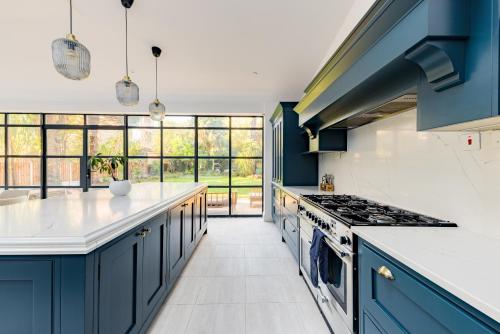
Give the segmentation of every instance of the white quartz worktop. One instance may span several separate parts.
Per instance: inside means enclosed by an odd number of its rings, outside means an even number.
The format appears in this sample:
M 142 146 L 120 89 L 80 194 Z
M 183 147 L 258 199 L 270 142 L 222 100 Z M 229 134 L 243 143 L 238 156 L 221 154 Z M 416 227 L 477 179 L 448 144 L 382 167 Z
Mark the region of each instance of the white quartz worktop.
M 288 193 L 292 195 L 294 195 L 298 198 L 301 195 L 322 194 L 326 194 L 331 195 L 334 193 L 332 192 L 321 191 L 319 187 L 317 186 L 283 186 L 273 182 L 274 185 L 279 187 Z
M 360 237 L 454 295 L 495 320 L 500 322 L 500 240 L 471 232 L 463 228 L 397 227 L 358 226 L 351 228 L 353 232 Z
M 6 206 L 0 207 L 0 255 L 57 254 L 86 254 L 137 226 L 148 219 L 164 211 L 171 206 L 206 188 L 206 184 L 198 183 L 144 183 L 133 185 L 131 193 L 127 196 L 119 197 L 112 196 L 108 189 L 104 189 L 87 192 L 71 198 L 51 198 L 44 200 L 37 200 Z

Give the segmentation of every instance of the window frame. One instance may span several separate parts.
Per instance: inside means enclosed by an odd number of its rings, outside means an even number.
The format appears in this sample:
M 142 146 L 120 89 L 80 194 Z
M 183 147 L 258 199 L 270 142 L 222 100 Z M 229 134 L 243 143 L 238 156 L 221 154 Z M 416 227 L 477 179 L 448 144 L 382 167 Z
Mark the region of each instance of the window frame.
M 91 174 L 87 166 L 89 158 L 88 135 L 88 130 L 121 130 L 123 137 L 123 151 L 125 156 L 131 160 L 140 159 L 160 159 L 160 180 L 164 181 L 164 160 L 177 159 L 192 159 L 194 163 L 194 177 L 193 182 L 199 182 L 199 161 L 205 159 L 223 159 L 228 161 L 228 186 L 208 185 L 209 189 L 227 189 L 229 202 L 228 214 L 223 217 L 253 216 L 262 216 L 254 214 L 233 214 L 231 205 L 233 189 L 250 188 L 256 189 L 260 188 L 262 192 L 262 203 L 261 214 L 263 213 L 264 195 L 264 173 L 262 169 L 262 180 L 260 185 L 236 185 L 232 185 L 233 171 L 232 163 L 234 159 L 248 159 L 261 160 L 264 167 L 264 119 L 262 115 L 191 115 L 176 114 L 167 116 L 193 117 L 193 126 L 166 126 L 162 120 L 158 126 L 144 125 L 128 125 L 129 117 L 148 116 L 143 114 L 96 114 L 76 113 L 67 115 L 83 115 L 84 123 L 79 125 L 71 124 L 46 124 L 46 116 L 60 113 L 36 113 L 32 112 L 14 113 L 0 113 L 4 118 L 4 122 L 0 126 L 4 131 L 3 138 L 0 138 L 4 143 L 6 155 L 0 156 L 4 164 L 4 184 L 0 185 L 0 189 L 16 189 L 20 188 L 38 190 L 41 198 L 46 198 L 50 189 L 69 189 L 76 188 L 86 192 L 92 189 L 106 188 L 106 185 L 92 185 Z M 48 130 L 72 130 L 83 130 L 83 151 L 81 156 L 75 155 L 60 156 L 47 154 L 47 136 Z M 39 128 L 41 135 L 41 155 L 10 155 L 8 149 L 8 136 L 10 127 L 30 127 Z M 49 186 L 47 182 L 47 160 L 55 158 L 80 159 L 80 186 L 73 185 L 69 186 Z M 9 186 L 8 164 L 9 158 L 35 158 L 40 159 L 40 185 L 32 187 L 28 186 Z M 151 129 L 160 131 L 160 155 L 143 156 L 139 155 L 129 156 L 129 133 L 130 129 Z M 184 156 L 164 155 L 164 131 L 169 129 L 189 129 L 194 131 L 194 155 Z M 227 156 L 199 156 L 199 130 L 229 130 L 229 151 Z M 233 156 L 233 130 L 257 130 L 261 132 L 262 156 L 249 157 Z M 88 124 L 87 120 L 88 116 L 124 116 L 124 125 L 104 125 Z M 8 124 L 9 114 L 35 114 L 40 115 L 40 124 Z M 199 125 L 199 117 L 216 117 L 229 118 L 229 123 L 227 127 L 220 126 L 204 127 Z M 260 127 L 233 127 L 232 120 L 240 117 L 252 117 L 261 118 Z M 124 178 L 128 180 L 129 174 L 128 161 L 123 168 Z M 217 218 L 221 215 L 209 215 Z

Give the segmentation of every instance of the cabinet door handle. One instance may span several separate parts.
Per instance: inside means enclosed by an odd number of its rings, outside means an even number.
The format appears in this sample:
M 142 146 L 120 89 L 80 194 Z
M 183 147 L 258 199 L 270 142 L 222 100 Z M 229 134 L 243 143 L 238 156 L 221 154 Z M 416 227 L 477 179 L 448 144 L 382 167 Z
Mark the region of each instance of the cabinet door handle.
M 146 236 L 146 232 L 142 231 L 138 232 L 135 234 L 135 235 L 139 237 L 144 238 Z
M 384 278 L 390 280 L 390 281 L 394 281 L 395 279 L 390 269 L 383 265 L 378 268 L 377 273 Z
M 144 227 L 143 232 L 147 234 L 151 233 L 152 229 L 151 231 L 151 228 L 145 228 Z

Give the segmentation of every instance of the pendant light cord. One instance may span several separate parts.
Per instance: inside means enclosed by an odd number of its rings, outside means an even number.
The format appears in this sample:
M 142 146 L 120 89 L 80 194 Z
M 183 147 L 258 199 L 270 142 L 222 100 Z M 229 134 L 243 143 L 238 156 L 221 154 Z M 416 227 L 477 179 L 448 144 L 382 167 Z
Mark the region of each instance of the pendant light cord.
M 157 63 L 158 59 L 156 56 L 155 61 L 155 74 L 156 72 L 155 79 L 155 98 L 157 101 L 158 97 L 157 91 L 158 83 L 158 65 Z
M 127 9 L 125 9 L 125 28 L 126 32 L 125 37 L 126 55 L 126 76 L 128 77 L 129 72 L 128 69 L 128 22 Z
M 72 34 L 72 0 L 68 1 L 70 2 L 70 34 Z

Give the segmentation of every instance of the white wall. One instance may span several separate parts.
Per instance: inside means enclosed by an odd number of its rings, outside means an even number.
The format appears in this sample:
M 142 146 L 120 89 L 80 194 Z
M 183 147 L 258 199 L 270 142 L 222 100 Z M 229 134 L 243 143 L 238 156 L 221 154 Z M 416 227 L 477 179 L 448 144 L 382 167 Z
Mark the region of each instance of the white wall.
M 348 151 L 344 153 L 330 153 L 320 155 L 319 174 L 330 173 L 335 177 L 336 194 L 353 194 L 392 205 L 452 221 L 468 229 L 500 239 L 500 132 L 481 132 L 482 148 L 477 151 L 464 151 L 460 132 L 416 132 L 416 110 L 405 113 L 352 130 L 348 132 Z

